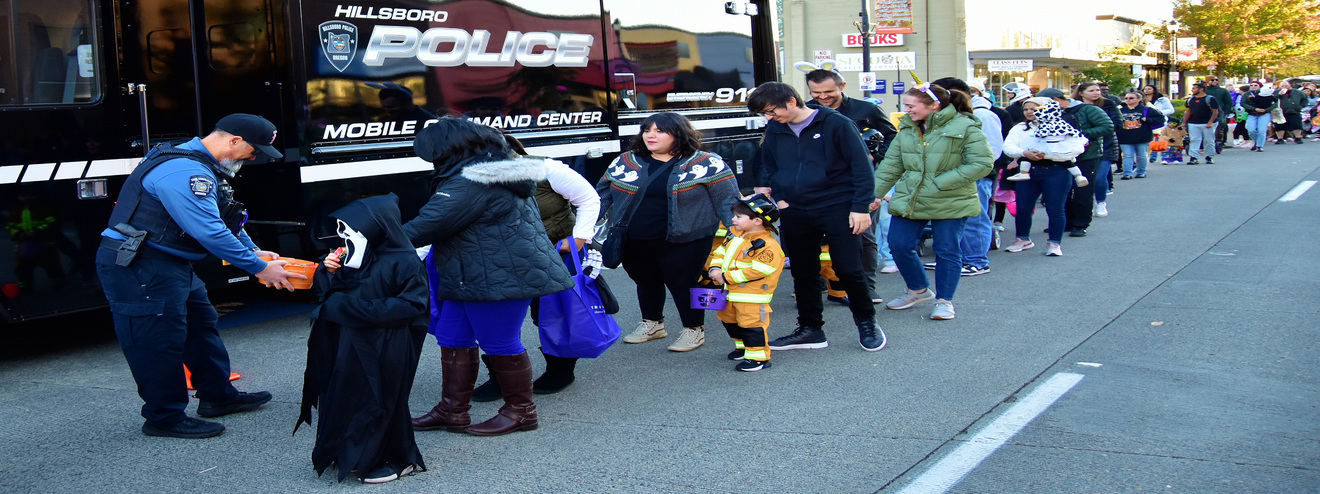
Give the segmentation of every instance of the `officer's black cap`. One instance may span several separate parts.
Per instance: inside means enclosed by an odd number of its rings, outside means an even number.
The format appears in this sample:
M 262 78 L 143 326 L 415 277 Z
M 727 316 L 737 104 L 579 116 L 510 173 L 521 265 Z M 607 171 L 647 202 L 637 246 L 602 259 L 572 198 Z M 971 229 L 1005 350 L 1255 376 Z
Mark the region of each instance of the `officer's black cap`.
M 272 146 L 276 138 L 276 128 L 271 122 L 260 116 L 243 113 L 234 113 L 222 118 L 216 125 L 218 129 L 243 138 L 245 142 L 253 146 L 257 151 L 271 159 L 279 159 L 283 157 L 282 153 Z

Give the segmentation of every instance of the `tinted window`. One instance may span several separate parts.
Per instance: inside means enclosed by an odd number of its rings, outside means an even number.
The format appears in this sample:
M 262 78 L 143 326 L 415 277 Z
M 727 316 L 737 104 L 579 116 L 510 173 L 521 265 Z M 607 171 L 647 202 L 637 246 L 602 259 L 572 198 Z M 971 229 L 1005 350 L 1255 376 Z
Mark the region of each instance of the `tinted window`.
M 89 0 L 0 0 L 0 106 L 87 103 L 99 98 L 99 47 L 90 24 L 91 6 Z

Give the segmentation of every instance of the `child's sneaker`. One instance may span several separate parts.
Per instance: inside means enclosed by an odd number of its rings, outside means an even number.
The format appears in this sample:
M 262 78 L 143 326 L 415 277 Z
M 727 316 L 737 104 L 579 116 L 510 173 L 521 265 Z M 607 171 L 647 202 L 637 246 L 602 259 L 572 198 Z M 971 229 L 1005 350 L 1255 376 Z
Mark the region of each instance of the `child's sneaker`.
M 1012 181 L 1023 181 L 1030 180 L 1030 176 L 1029 172 L 1020 172 L 1016 174 L 1005 178 L 1005 180 Z
M 1076 175 L 1078 176 L 1073 177 L 1077 187 L 1086 187 L 1090 182 L 1085 176 L 1081 175 Z
M 735 366 L 735 370 L 746 372 L 754 372 L 771 367 L 771 362 L 769 361 L 744 360 Z
M 744 360 L 745 350 L 741 349 L 736 349 L 728 354 L 727 359 L 734 361 L 740 361 Z

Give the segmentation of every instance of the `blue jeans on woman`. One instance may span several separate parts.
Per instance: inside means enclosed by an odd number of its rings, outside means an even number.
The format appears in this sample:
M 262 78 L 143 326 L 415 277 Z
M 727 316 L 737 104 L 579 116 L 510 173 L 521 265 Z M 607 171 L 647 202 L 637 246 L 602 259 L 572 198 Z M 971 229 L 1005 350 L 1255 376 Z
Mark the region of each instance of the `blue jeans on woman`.
M 519 299 L 487 302 L 444 300 L 438 317 L 433 316 L 431 332 L 435 337 L 439 346 L 451 348 L 468 348 L 479 347 L 489 355 L 503 356 L 518 355 L 526 351 L 521 342 L 523 322 L 527 315 L 531 299 Z
M 961 276 L 962 262 L 962 254 L 960 244 L 967 218 L 932 220 L 914 220 L 894 215 L 890 221 L 889 238 L 891 252 L 908 289 L 915 291 L 926 289 L 931 285 L 917 251 L 925 225 L 930 224 L 933 232 L 932 245 L 937 261 L 935 272 L 935 293 L 938 298 L 952 301 Z
M 1246 122 L 1246 127 L 1254 145 L 1258 147 L 1263 147 L 1267 144 L 1268 130 L 1271 120 L 1271 115 L 1267 113 L 1263 115 L 1248 115 Z
M 1065 205 L 1074 180 L 1071 175 L 1063 165 L 1035 165 L 1031 167 L 1030 180 L 1021 181 L 1016 183 L 1016 194 L 1017 212 L 1015 220 L 1017 238 L 1025 241 L 1030 240 L 1030 233 L 1034 209 L 1040 197 L 1044 196 L 1049 228 L 1048 240 L 1057 244 L 1061 243 L 1063 233 L 1067 226 Z
M 1124 156 L 1123 167 L 1123 177 L 1132 177 L 1134 174 L 1134 161 L 1135 163 L 1135 174 L 1140 175 L 1145 175 L 1147 171 L 1149 147 L 1149 142 L 1144 143 L 1130 144 L 1119 144 Z

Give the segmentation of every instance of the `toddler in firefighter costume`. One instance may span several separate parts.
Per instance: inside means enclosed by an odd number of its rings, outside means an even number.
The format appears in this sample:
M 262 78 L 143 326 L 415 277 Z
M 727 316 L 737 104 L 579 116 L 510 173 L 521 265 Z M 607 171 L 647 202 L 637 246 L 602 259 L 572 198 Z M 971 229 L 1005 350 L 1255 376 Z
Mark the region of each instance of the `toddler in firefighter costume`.
M 708 273 L 712 280 L 727 287 L 727 307 L 716 314 L 735 343 L 735 350 L 728 355 L 729 359 L 742 361 L 735 368 L 740 371 L 754 372 L 771 366 L 767 332 L 771 309 L 769 305 L 784 266 L 784 256 L 781 246 L 774 237 L 775 229 L 772 223 L 779 218 L 779 210 L 765 195 L 757 193 L 732 205 L 733 223 L 725 240 L 713 250 L 708 263 Z

